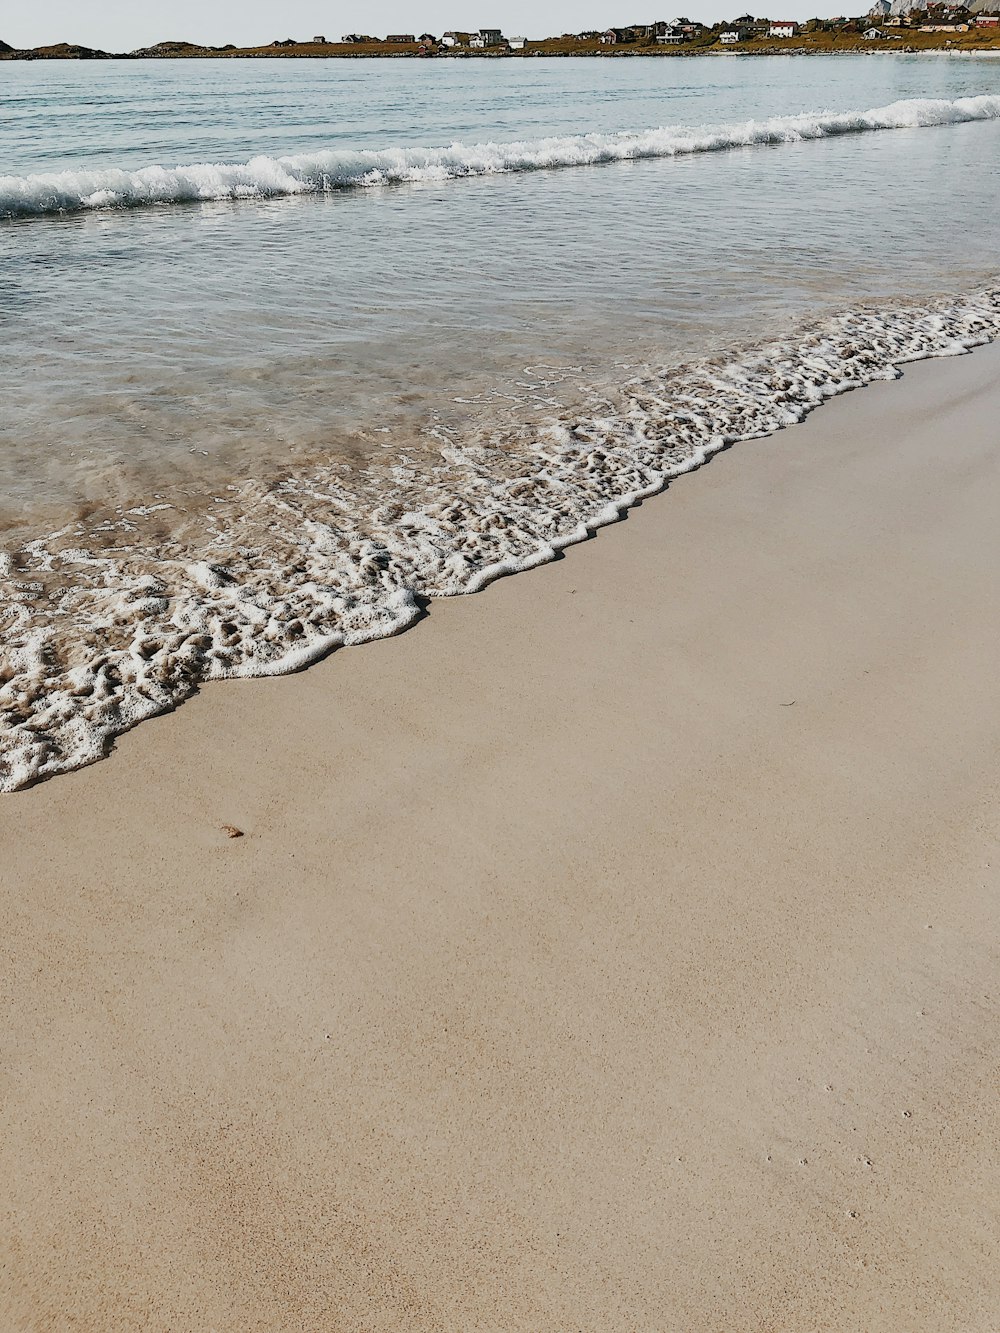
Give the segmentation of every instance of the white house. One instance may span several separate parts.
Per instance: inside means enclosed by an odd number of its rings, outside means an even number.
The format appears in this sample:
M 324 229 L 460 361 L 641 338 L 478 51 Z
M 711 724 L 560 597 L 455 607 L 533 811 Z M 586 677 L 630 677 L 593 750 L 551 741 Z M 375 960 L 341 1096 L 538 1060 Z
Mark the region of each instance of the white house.
M 881 40 L 884 35 L 880 29 L 876 27 L 872 27 L 862 32 L 863 39 L 867 41 L 874 41 Z
M 796 26 L 794 22 L 790 21 L 774 21 L 770 24 L 768 35 L 772 37 L 783 38 L 789 38 L 794 36 L 796 31 Z
M 721 32 L 720 41 L 723 44 L 734 44 L 740 42 L 741 38 L 740 32 L 735 30 Z
M 526 43 L 526 39 L 523 37 L 516 36 L 510 38 L 508 42 L 509 48 L 512 50 L 524 50 Z

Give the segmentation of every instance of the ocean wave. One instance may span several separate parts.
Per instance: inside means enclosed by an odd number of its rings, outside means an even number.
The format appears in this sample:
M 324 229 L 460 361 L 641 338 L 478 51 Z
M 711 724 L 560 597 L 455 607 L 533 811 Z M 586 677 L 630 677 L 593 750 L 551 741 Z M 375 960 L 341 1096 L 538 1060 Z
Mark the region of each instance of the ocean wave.
M 663 127 L 638 133 L 590 134 L 515 142 L 349 151 L 337 150 L 282 157 L 259 156 L 240 164 L 203 163 L 172 167 L 152 166 L 132 171 L 108 168 L 25 175 L 0 175 L 0 219 L 89 210 L 217 200 L 257 199 L 407 183 L 432 182 L 549 169 L 671 157 L 749 147 L 785 144 L 874 131 L 920 128 L 1000 119 L 1000 95 L 982 95 L 956 99 L 909 99 L 865 111 L 804 114 L 707 127 Z
M 122 515 L 111 546 L 107 524 L 77 522 L 50 536 L 0 553 L 0 791 L 11 791 L 103 757 L 115 737 L 144 719 L 173 708 L 208 680 L 283 674 L 299 669 L 335 648 L 394 634 L 417 618 L 422 599 L 475 592 L 497 577 L 542 564 L 728 445 L 788 427 L 833 396 L 878 380 L 894 379 L 902 363 L 961 353 L 1000 336 L 1000 289 L 930 305 L 844 313 L 726 361 L 696 363 L 670 372 L 646 368 L 572 418 L 481 439 L 441 440 L 439 461 L 430 469 L 403 462 L 368 469 L 349 481 L 335 464 L 267 486 L 254 482 L 233 488 L 226 510 L 212 511 L 220 529 L 198 552 L 168 537 L 145 538 L 140 508 Z

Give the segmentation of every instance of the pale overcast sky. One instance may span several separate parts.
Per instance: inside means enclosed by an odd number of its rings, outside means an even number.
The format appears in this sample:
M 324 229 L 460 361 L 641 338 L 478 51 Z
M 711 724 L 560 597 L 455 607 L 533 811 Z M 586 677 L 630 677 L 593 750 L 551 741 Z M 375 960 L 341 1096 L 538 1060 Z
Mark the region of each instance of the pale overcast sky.
M 28 47 L 64 40 L 111 50 L 128 50 L 160 40 L 188 40 L 210 44 L 263 44 L 279 37 L 308 38 L 321 33 L 332 39 L 347 31 L 364 31 L 380 36 L 386 33 L 477 29 L 483 26 L 501 26 L 507 34 L 534 37 L 676 16 L 678 10 L 707 23 L 735 15 L 747 6 L 725 0 L 563 0 L 425 0 L 372 0 L 334 4 L 316 0 L 281 0 L 280 4 L 261 0 L 171 0 L 167 5 L 153 0 L 0 0 L 0 39 L 12 45 Z M 821 0 L 781 0 L 771 16 L 797 18 L 834 11 Z

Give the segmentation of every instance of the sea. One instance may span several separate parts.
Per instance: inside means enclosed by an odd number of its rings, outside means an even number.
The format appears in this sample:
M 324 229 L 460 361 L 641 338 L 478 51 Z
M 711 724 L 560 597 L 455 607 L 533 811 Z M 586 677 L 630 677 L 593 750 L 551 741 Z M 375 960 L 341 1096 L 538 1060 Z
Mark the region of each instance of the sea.
M 106 756 L 123 730 L 177 705 L 208 680 L 292 672 L 333 651 L 407 628 L 434 598 L 465 593 L 554 557 L 725 447 L 791 426 L 833 395 L 896 375 L 909 360 L 962 353 L 1000 331 L 1000 60 L 882 53 L 859 56 L 541 59 L 195 60 L 0 63 L 0 784 L 8 792 Z

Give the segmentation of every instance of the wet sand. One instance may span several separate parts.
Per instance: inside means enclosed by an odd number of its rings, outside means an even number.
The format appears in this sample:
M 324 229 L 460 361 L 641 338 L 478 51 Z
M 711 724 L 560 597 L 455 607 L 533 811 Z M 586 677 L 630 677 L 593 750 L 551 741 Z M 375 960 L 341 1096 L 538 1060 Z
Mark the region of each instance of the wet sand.
M 1000 470 L 1000 346 L 837 400 L 796 429 L 733 449 L 556 563 L 433 608 L 411 633 L 337 655 L 297 678 L 211 686 L 181 709 L 122 738 L 111 760 L 0 802 L 3 992 L 0 1328 L 15 1330 L 588 1330 L 989 1333 L 1000 1309 L 1000 1102 L 997 1073 Z

